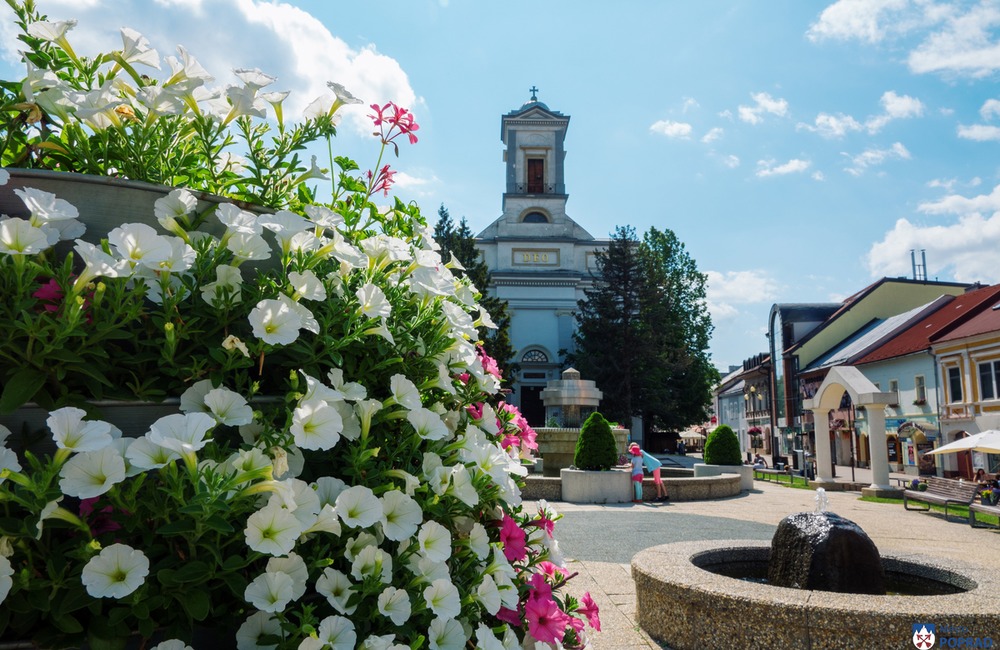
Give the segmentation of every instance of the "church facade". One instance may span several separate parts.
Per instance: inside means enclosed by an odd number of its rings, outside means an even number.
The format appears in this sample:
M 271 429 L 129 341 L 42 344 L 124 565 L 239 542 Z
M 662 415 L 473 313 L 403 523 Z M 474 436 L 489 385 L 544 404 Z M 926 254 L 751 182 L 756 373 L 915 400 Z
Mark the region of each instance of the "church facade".
M 540 394 L 548 381 L 560 379 L 560 351 L 572 350 L 577 302 L 585 298 L 585 290 L 593 286 L 591 272 L 595 270 L 595 252 L 607 247 L 608 239 L 596 239 L 566 214 L 568 196 L 564 171 L 565 139 L 571 117 L 551 110 L 537 98 L 533 87 L 531 99 L 521 107 L 502 116 L 501 129 L 506 174 L 501 216 L 478 234 L 476 244 L 491 273 L 490 292 L 507 302 L 511 319 L 510 336 L 520 370 L 514 381 L 510 402 L 517 405 L 533 427 L 544 425 L 544 408 Z

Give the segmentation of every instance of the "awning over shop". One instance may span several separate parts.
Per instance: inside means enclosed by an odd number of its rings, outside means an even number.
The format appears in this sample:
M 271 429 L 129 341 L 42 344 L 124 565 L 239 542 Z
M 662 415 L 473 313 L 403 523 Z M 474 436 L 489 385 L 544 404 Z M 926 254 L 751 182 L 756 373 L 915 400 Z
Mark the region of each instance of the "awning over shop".
M 912 438 L 916 443 L 924 442 L 928 439 L 935 439 L 938 435 L 938 429 L 929 423 L 909 420 L 899 425 L 897 429 L 898 436 L 901 438 Z

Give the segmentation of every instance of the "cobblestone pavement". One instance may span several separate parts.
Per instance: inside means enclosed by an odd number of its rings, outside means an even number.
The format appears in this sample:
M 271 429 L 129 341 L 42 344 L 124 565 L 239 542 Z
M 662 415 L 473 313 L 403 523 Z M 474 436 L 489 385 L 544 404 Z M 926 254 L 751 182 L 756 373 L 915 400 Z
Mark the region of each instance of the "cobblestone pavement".
M 552 506 L 565 516 L 556 524 L 556 535 L 571 571 L 578 572 L 567 588 L 577 596 L 589 591 L 601 609 L 602 631 L 591 636 L 594 650 L 630 650 L 640 648 L 661 648 L 635 624 L 635 591 L 630 568 L 631 556 L 644 548 L 678 541 L 724 539 L 770 539 L 780 520 L 791 513 L 815 510 L 815 492 L 756 480 L 754 490 L 735 497 L 711 501 L 597 505 L 579 505 L 556 501 Z M 830 510 L 858 523 L 882 551 L 954 558 L 983 566 L 985 571 L 1000 571 L 1000 531 L 976 528 L 955 519 L 946 522 L 942 515 L 905 510 L 900 504 L 883 504 L 860 501 L 860 492 L 827 492 Z

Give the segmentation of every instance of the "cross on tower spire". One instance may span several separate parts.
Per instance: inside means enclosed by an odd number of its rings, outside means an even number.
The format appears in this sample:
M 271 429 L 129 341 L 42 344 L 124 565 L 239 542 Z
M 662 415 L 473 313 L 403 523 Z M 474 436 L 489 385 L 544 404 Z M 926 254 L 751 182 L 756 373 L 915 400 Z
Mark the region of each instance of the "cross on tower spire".
M 537 101 L 536 93 L 537 93 L 539 89 L 533 85 L 529 90 L 532 94 L 531 99 L 531 101 Z

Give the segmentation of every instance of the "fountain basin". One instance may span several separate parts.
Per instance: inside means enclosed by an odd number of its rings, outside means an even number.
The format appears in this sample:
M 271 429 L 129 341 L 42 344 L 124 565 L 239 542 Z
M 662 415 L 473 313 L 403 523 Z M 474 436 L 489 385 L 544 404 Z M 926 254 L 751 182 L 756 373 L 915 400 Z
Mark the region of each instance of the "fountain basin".
M 770 542 L 753 540 L 683 542 L 658 546 L 639 552 L 631 562 L 637 597 L 637 622 L 650 636 L 676 650 L 723 648 L 786 648 L 807 650 L 888 647 L 912 647 L 913 623 L 925 623 L 965 628 L 974 636 L 988 636 L 1000 628 L 1000 612 L 996 608 L 995 595 L 1000 587 L 1000 578 L 991 570 L 959 562 L 916 555 L 881 554 L 885 573 L 894 581 L 933 582 L 958 591 L 952 594 L 916 596 L 851 594 L 793 589 L 750 582 L 716 572 L 731 569 L 738 573 L 752 573 L 770 560 Z

